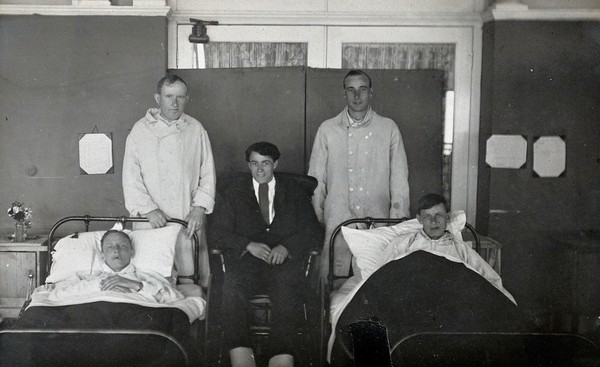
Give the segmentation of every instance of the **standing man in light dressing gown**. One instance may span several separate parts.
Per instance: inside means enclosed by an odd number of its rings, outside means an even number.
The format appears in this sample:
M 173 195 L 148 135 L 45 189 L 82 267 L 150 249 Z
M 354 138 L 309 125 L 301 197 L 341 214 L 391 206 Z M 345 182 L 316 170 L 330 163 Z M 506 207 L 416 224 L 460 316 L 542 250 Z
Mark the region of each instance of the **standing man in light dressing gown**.
M 406 155 L 400 130 L 393 120 L 381 116 L 374 112 L 370 106 L 373 93 L 370 76 L 360 70 L 351 70 L 343 80 L 344 94 L 347 105 L 341 113 L 321 124 L 316 135 L 310 159 L 308 174 L 318 179 L 318 186 L 314 193 L 312 200 L 315 211 L 320 222 L 324 223 L 326 231 L 324 247 L 321 260 L 321 273 L 323 280 L 327 274 L 329 263 L 329 239 L 336 226 L 348 219 L 363 217 L 409 217 L 409 200 L 408 167 Z M 348 274 L 351 258 L 351 253 L 342 236 L 338 236 L 335 245 L 334 270 L 337 275 Z
M 123 188 L 125 204 L 131 216 L 147 216 L 149 223 L 134 223 L 135 228 L 151 227 L 156 228 L 165 226 L 169 218 L 185 219 L 188 223 L 188 228 L 180 233 L 177 243 L 175 265 L 178 275 L 193 275 L 193 260 L 190 239 L 195 231 L 201 240 L 200 262 L 201 282 L 204 286 L 208 282 L 209 269 L 204 230 L 206 214 L 210 214 L 214 206 L 216 176 L 212 150 L 207 132 L 198 120 L 184 113 L 189 97 L 186 81 L 175 75 L 168 75 L 159 81 L 157 91 L 154 96 L 159 108 L 150 108 L 144 117 L 135 124 L 127 138 L 123 166 Z

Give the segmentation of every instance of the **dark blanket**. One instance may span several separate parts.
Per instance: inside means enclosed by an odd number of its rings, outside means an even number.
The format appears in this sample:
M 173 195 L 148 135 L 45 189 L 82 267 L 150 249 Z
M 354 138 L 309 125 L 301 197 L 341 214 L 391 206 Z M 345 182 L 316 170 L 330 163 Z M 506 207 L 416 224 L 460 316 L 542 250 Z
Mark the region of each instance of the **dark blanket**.
M 109 366 L 183 365 L 182 354 L 173 342 L 163 336 L 125 335 L 101 333 L 93 335 L 87 334 L 2 334 L 0 341 L 0 366 L 34 365 L 68 365 Z M 197 359 L 198 344 L 190 335 L 190 326 L 188 316 L 182 311 L 175 308 L 151 308 L 133 304 L 104 302 L 95 302 L 86 304 L 54 307 L 29 307 L 10 329 L 30 329 L 34 330 L 65 329 L 87 330 L 92 329 L 119 330 L 148 330 L 166 334 L 181 344 L 193 360 Z
M 405 257 L 387 264 L 371 276 L 362 286 L 342 313 L 336 327 L 336 338 L 332 352 L 331 366 L 353 366 L 353 343 L 349 326 L 361 320 L 380 320 L 387 329 L 390 346 L 404 338 L 417 332 L 442 331 L 530 332 L 535 330 L 535 326 L 508 298 L 482 277 L 460 263 L 456 263 L 424 251 L 417 251 Z

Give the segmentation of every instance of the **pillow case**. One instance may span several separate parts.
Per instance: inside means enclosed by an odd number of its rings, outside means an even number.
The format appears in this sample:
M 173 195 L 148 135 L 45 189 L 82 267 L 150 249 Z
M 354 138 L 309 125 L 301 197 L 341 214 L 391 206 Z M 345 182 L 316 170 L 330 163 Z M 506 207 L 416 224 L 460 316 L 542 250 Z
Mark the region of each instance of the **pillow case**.
M 382 253 L 396 236 L 408 233 L 419 231 L 422 227 L 416 218 L 392 226 L 363 230 L 342 227 L 342 233 L 353 255 L 356 259 L 356 264 L 359 270 L 354 273 L 359 275 L 364 279 L 377 270 L 377 266 Z M 449 219 L 447 225 L 447 230 L 462 240 L 461 230 L 464 228 L 466 221 L 466 215 L 463 210 L 460 210 L 449 213 Z
M 352 253 L 355 258 L 358 269 L 354 273 L 364 279 L 370 274 L 375 271 L 381 254 L 394 238 L 399 235 L 405 233 L 418 231 L 423 227 L 415 218 L 392 226 L 387 226 L 364 230 L 342 227 L 341 231 Z
M 178 225 L 169 225 L 164 227 L 155 229 L 145 229 L 128 232 L 133 242 L 135 251 L 131 261 L 137 269 L 154 271 L 166 278 L 171 277 L 175 253 L 175 248 L 179 232 L 181 227 Z
M 59 240 L 52 252 L 52 263 L 49 276 L 46 279 L 45 283 L 55 283 L 66 279 L 80 272 L 90 272 L 102 269 L 102 261 L 99 256 L 98 247 L 101 238 L 105 231 L 97 231 L 95 232 L 87 232 L 69 235 Z
M 81 272 L 87 273 L 102 270 L 103 264 L 100 248 L 100 240 L 106 231 L 80 232 L 75 239 L 72 235 L 65 237 L 58 241 L 52 253 L 52 263 L 50 274 L 46 279 L 46 283 L 55 283 L 68 278 Z M 137 230 L 133 231 L 125 230 L 132 240 L 134 248 L 134 254 L 131 261 L 137 269 L 154 271 L 166 278 L 171 277 L 175 252 L 175 247 L 180 226 L 176 225 L 172 225 L 161 228 Z

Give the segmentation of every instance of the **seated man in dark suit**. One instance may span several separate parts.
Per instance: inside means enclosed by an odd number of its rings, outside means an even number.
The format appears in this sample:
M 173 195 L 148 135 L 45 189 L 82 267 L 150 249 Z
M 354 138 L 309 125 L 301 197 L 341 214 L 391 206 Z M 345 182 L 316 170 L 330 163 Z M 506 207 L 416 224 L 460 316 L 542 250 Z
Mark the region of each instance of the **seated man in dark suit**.
M 246 149 L 246 158 L 251 175 L 240 177 L 222 190 L 214 211 L 209 219 L 208 240 L 211 245 L 222 250 L 226 260 L 227 269 L 223 285 L 223 317 L 225 336 L 225 348 L 230 351 L 232 366 L 255 366 L 247 319 L 247 301 L 249 296 L 255 293 L 259 284 L 266 284 L 272 305 L 271 314 L 270 354 L 269 366 L 293 366 L 296 328 L 303 320 L 303 305 L 306 283 L 303 272 L 303 264 L 310 250 L 320 246 L 323 240 L 323 234 L 311 204 L 310 196 L 302 186 L 294 180 L 283 177 L 275 178 L 274 171 L 277 167 L 280 154 L 276 146 L 267 142 L 257 142 Z

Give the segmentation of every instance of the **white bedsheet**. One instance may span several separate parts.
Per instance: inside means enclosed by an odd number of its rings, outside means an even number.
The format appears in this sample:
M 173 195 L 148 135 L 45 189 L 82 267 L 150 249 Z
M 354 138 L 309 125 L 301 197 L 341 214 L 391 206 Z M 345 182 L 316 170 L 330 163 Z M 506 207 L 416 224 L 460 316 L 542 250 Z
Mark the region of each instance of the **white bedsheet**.
M 108 291 L 80 296 L 75 299 L 56 301 L 48 299 L 54 285 L 52 284 L 38 286 L 33 292 L 31 302 L 28 307 L 47 306 L 63 306 L 89 303 L 102 301 L 106 302 L 125 303 L 134 304 L 147 307 L 160 308 L 165 307 L 181 309 L 188 316 L 190 323 L 198 319 L 204 319 L 206 310 L 206 301 L 201 297 L 187 297 L 184 299 L 166 303 L 151 302 L 141 297 L 135 293 L 124 293 Z

